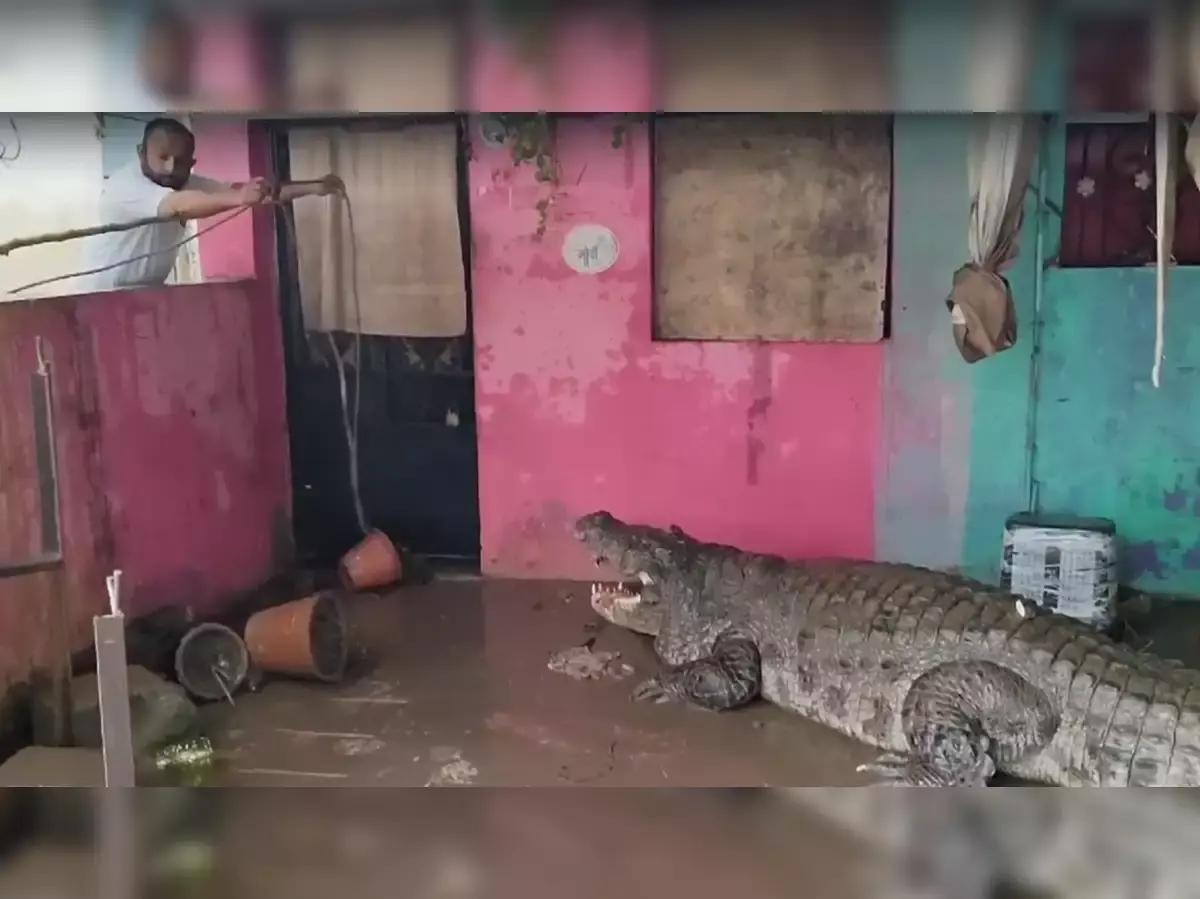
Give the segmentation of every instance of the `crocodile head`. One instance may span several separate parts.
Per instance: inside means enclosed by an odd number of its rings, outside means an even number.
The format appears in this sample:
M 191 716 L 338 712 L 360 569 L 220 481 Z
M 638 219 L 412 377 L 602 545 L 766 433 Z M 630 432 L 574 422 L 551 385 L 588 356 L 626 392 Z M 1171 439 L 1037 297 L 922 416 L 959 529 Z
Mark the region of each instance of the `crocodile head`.
M 575 535 L 590 551 L 598 566 L 617 570 L 619 582 L 594 584 L 591 599 L 592 608 L 607 620 L 622 627 L 655 637 L 656 653 L 669 664 L 682 664 L 706 653 L 716 635 L 729 626 L 730 618 L 720 591 L 712 591 L 707 584 L 711 561 L 704 556 L 708 548 L 676 527 L 665 530 L 622 522 L 606 512 L 597 512 L 578 519 Z
M 575 536 L 591 553 L 598 569 L 608 568 L 616 571 L 621 580 L 614 582 L 597 582 L 592 585 L 590 601 L 594 610 L 604 618 L 619 626 L 656 637 L 661 627 L 663 614 L 662 585 L 670 561 L 668 549 L 653 529 L 623 523 L 604 510 L 580 517 L 575 525 Z

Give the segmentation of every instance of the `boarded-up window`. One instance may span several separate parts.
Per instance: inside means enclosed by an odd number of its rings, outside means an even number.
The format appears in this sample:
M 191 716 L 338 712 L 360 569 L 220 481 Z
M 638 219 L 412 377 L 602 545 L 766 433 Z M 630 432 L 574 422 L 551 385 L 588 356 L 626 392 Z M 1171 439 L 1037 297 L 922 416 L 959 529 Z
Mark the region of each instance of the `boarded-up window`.
M 655 336 L 662 339 L 874 342 L 883 337 L 887 273 L 891 182 L 890 124 L 886 117 L 799 114 L 684 116 L 659 118 L 656 129 L 656 271 Z
M 658 17 L 661 109 L 674 112 L 834 109 L 850 111 L 887 109 L 894 99 L 893 5 L 885 0 L 860 0 L 853 4 L 832 4 L 815 0 L 744 0 L 737 4 L 692 1 L 664 3 Z

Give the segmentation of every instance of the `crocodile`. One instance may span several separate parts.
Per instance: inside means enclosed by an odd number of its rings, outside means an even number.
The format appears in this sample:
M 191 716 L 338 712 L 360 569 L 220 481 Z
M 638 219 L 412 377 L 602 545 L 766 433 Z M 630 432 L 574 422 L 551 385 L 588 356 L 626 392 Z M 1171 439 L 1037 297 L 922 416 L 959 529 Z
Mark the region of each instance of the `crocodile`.
M 1200 672 L 1119 643 L 1088 625 L 964 576 L 905 564 L 837 559 L 795 561 L 697 540 L 675 526 L 665 530 L 623 522 L 603 510 L 578 518 L 574 533 L 602 568 L 616 569 L 621 582 L 593 584 L 591 606 L 610 622 L 653 636 L 662 671 L 633 690 L 637 701 L 681 701 L 715 711 L 736 709 L 761 698 L 882 750 L 875 762 L 860 768 L 882 783 L 907 786 L 986 785 L 999 773 L 1035 783 L 1065 786 L 1200 786 Z

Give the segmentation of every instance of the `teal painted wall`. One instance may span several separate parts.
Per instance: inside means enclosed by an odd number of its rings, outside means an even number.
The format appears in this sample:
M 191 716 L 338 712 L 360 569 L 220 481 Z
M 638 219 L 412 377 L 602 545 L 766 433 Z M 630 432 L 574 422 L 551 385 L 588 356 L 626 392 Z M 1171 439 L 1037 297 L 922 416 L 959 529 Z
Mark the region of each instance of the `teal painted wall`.
M 1018 340 L 1013 348 L 995 357 L 968 366 L 960 361 L 972 398 L 968 501 L 962 545 L 961 569 L 971 576 L 990 582 L 998 581 L 1005 521 L 1010 515 L 1028 508 L 1030 465 L 1029 442 L 1032 423 L 1030 417 L 1033 362 L 1039 327 L 1035 314 L 1036 275 L 1038 266 L 1037 234 L 1040 223 L 1036 195 L 1032 191 L 1026 196 L 1025 219 L 1017 257 L 1004 274 L 1010 284 L 1018 321 Z M 964 200 L 962 213 L 965 229 L 966 205 Z
M 1035 314 L 1038 230 L 1043 231 L 1043 259 L 1055 259 L 1060 227 L 1058 217 L 1028 196 L 1020 256 L 1007 273 L 1018 309 L 1019 340 L 1012 350 L 974 365 L 964 364 L 953 347 L 944 303 L 954 269 L 965 260 L 967 116 L 897 116 L 895 128 L 892 334 L 886 348 L 876 541 L 878 557 L 957 569 L 990 582 L 997 579 L 1005 518 L 1026 508 L 1033 479 L 1037 510 L 1113 518 L 1122 538 L 1122 581 L 1149 591 L 1200 595 L 1200 304 L 1190 301 L 1200 293 L 1200 268 L 1173 269 L 1167 311 L 1166 359 L 1160 391 L 1150 385 L 1154 332 L 1154 269 L 1045 269 L 1040 314 Z M 1042 156 L 1048 197 L 1062 207 L 1066 128 L 1060 118 L 1048 125 Z
M 1032 462 L 1041 509 L 1114 518 L 1122 539 L 1122 580 L 1149 591 L 1200 594 L 1200 331 L 1200 268 L 1182 267 L 1171 269 L 1166 317 L 1165 359 L 1160 390 L 1151 385 L 1155 322 L 1155 275 L 1153 267 L 1114 269 L 1064 269 L 1054 266 L 1046 270 L 1036 446 Z M 1065 127 L 1059 123 L 1046 153 L 1052 199 L 1064 196 Z M 1047 257 L 1056 255 L 1060 223 L 1052 216 L 1047 221 Z

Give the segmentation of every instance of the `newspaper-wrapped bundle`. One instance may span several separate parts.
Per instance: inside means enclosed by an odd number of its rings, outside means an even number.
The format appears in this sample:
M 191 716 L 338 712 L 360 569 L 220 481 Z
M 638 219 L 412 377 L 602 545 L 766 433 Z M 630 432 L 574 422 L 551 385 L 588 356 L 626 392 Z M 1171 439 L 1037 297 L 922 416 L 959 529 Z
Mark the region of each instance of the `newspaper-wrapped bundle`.
M 1049 610 L 1084 621 L 1100 629 L 1108 629 L 1115 620 L 1118 586 L 1115 524 L 1105 519 L 1059 519 L 1021 514 L 1011 517 L 1006 525 L 1001 576 L 1004 588 Z

